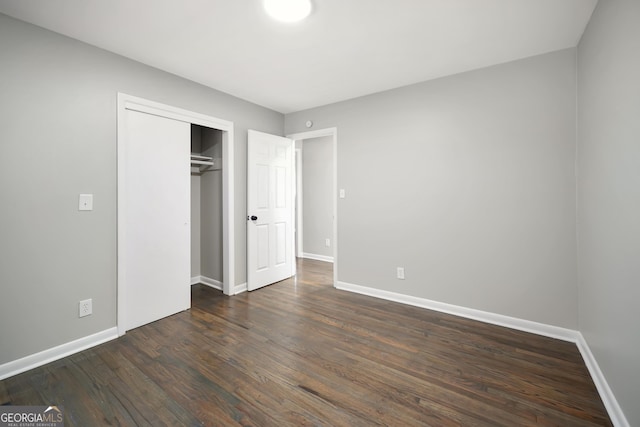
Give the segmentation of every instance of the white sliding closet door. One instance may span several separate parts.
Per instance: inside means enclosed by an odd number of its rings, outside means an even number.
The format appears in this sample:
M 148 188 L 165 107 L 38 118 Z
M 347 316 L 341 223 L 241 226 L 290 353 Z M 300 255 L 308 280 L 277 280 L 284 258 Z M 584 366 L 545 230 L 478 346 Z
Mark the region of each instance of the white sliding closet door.
M 126 113 L 125 170 L 125 180 L 119 191 L 124 192 L 124 230 L 124 289 L 126 293 L 125 319 L 126 331 L 190 308 L 190 123 L 183 122 L 127 109 Z

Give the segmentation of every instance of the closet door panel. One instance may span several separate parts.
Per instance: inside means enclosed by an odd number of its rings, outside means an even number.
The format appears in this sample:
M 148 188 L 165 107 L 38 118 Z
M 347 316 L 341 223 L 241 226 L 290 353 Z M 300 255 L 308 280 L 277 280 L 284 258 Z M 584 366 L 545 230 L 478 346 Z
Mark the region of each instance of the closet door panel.
M 129 330 L 190 308 L 190 124 L 135 111 L 127 110 L 126 177 L 123 188 L 118 189 L 126 193 L 124 209 L 126 213 L 125 230 L 125 297 L 126 329 Z

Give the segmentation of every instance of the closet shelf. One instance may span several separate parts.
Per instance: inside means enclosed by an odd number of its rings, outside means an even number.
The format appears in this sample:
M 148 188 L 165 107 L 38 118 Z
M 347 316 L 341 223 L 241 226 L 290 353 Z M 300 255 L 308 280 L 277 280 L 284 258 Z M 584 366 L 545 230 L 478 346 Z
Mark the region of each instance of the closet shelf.
M 220 170 L 220 159 L 214 159 L 213 157 L 198 155 L 200 154 L 193 154 L 193 152 L 190 156 L 191 158 L 190 162 L 192 167 L 195 167 L 199 169 L 198 172 L 201 173 L 212 170 Z
M 213 166 L 215 162 L 211 161 L 197 160 L 192 159 L 191 162 L 192 166 L 193 164 L 198 165 L 206 165 Z

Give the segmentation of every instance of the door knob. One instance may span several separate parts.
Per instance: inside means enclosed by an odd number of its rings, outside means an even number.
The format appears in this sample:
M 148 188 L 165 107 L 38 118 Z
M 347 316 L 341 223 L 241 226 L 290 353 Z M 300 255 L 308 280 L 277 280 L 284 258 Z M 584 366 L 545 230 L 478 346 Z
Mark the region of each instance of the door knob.
M 259 218 L 257 216 L 253 215 L 251 216 L 247 216 L 248 221 L 249 219 L 253 221 L 255 221 Z

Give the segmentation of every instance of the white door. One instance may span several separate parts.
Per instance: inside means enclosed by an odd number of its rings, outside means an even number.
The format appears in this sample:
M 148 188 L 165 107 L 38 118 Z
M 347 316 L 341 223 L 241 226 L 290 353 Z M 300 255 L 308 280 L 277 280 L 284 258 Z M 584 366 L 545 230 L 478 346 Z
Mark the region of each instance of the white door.
M 293 228 L 294 209 L 293 200 L 294 176 L 294 144 L 291 139 L 249 130 L 248 145 L 248 198 L 247 205 L 248 219 L 247 238 L 248 290 L 254 290 L 290 277 L 294 274 L 295 268 L 293 248 L 294 239 Z
M 187 309 L 190 303 L 190 123 L 183 122 L 127 109 L 126 114 L 125 179 L 118 190 L 124 192 L 124 246 L 124 289 L 126 293 L 125 316 L 126 331 Z

